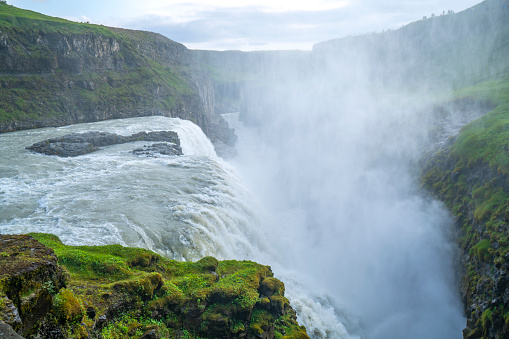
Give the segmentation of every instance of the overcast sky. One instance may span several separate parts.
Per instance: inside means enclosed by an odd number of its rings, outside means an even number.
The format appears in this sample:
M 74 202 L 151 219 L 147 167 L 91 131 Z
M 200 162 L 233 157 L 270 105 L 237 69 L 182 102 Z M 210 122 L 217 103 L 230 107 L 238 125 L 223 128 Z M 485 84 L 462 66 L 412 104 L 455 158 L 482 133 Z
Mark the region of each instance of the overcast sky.
M 287 0 L 197 0 L 193 1 L 169 0 L 8 0 L 8 3 L 18 7 L 68 19 L 125 28 L 147 30 L 160 33 L 193 49 L 231 50 L 229 49 L 250 50 L 296 49 L 310 50 L 315 43 L 335 38 L 389 29 L 395 29 L 432 13 L 438 14 L 445 10 L 453 10 L 457 13 L 482 1 L 480 0 Z

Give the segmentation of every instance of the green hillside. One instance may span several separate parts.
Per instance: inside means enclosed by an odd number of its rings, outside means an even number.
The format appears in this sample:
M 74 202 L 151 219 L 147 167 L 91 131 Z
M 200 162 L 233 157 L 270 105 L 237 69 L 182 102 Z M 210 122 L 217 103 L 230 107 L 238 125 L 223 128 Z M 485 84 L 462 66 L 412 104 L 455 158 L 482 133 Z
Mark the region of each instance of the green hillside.
M 197 123 L 211 139 L 231 143 L 233 134 L 222 119 L 207 104 L 214 99 L 201 94 L 209 92 L 200 89 L 209 86 L 206 80 L 191 62 L 189 51 L 182 45 L 155 33 L 122 29 L 69 21 L 21 9 L 2 3 L 0 7 L 0 132 L 45 126 L 57 126 L 76 123 L 137 116 L 160 115 L 183 118 Z
M 101 26 L 79 23 L 55 17 L 47 16 L 33 11 L 21 9 L 4 3 L 0 3 L 0 24 L 3 29 L 39 29 L 45 32 L 56 32 L 68 34 L 76 34 L 89 33 L 109 35 L 113 36 L 111 31 Z

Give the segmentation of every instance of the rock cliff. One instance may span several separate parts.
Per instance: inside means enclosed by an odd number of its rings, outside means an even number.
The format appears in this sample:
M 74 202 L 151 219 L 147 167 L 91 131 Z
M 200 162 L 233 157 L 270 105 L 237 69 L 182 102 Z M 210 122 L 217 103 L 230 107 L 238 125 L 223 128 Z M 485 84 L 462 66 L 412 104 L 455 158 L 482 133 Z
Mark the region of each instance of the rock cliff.
M 162 115 L 190 120 L 198 124 L 212 141 L 219 140 L 230 145 L 235 142 L 235 136 L 221 117 L 214 112 L 215 94 L 208 78 L 202 75 L 191 59 L 189 50 L 184 46 L 154 33 L 76 23 L 23 10 L 4 4 L 0 4 L 0 132 L 47 126 L 58 126 L 76 123 L 137 116 Z

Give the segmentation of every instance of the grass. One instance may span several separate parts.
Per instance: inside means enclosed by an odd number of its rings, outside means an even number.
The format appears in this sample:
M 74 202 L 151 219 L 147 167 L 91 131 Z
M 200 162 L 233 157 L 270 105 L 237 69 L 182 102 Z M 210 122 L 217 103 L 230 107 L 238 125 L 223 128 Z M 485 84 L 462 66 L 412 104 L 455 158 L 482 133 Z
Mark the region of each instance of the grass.
M 509 81 L 509 75 L 505 75 L 503 78 L 487 81 L 458 92 L 458 95 L 467 95 L 474 98 L 488 100 L 494 103 L 496 107 L 493 111 L 469 124 L 462 129 L 452 149 L 452 154 L 458 158 L 458 167 L 463 168 L 468 166 L 472 166 L 480 162 L 488 164 L 491 170 L 505 175 L 509 175 Z
M 109 29 L 101 25 L 96 25 L 85 23 L 79 23 L 55 17 L 45 15 L 32 11 L 19 8 L 5 4 L 0 4 L 0 25 L 3 29 L 22 30 L 29 28 L 33 30 L 41 30 L 47 33 L 80 34 L 98 34 L 112 37 L 116 36 Z

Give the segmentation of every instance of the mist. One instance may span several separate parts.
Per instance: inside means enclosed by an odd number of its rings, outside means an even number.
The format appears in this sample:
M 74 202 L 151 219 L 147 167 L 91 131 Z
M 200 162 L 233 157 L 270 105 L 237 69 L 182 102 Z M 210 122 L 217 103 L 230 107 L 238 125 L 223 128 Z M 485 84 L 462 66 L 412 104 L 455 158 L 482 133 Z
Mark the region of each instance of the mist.
M 352 86 L 340 95 L 333 96 L 331 88 L 342 84 L 322 78 L 314 81 L 310 90 L 309 83 L 285 84 L 276 97 L 289 105 L 273 102 L 279 110 L 269 114 L 265 124 L 258 125 L 261 144 L 252 143 L 248 149 L 241 149 L 240 165 L 259 198 L 274 217 L 274 226 L 268 230 L 275 247 L 279 249 L 281 263 L 315 279 L 308 288 L 326 291 L 340 317 L 344 309 L 360 321 L 360 325 L 345 323 L 350 334 L 368 338 L 460 338 L 464 322 L 453 262 L 456 255 L 451 219 L 444 206 L 428 198 L 419 190 L 414 168 L 420 152 L 426 146 L 427 132 L 417 121 L 414 98 L 388 100 L 371 92 L 369 86 Z M 308 328 L 314 326 L 302 319 Z
M 446 207 L 422 190 L 419 183 L 420 165 L 426 152 L 446 143 L 462 126 L 483 113 L 477 108 L 442 106 L 452 100 L 455 86 L 476 73 L 476 68 L 467 74 L 462 72 L 468 65 L 459 63 L 455 69 L 450 68 L 454 57 L 440 50 L 447 41 L 457 41 L 458 36 L 467 37 L 468 26 L 448 32 L 449 25 L 438 21 L 422 33 L 414 26 L 400 32 L 341 40 L 317 45 L 305 63 L 279 59 L 263 66 L 263 79 L 246 84 L 242 90 L 240 118 L 251 132 L 248 142 L 240 138 L 236 164 L 273 221 L 264 230 L 278 254 L 281 266 L 302 274 L 302 282 L 319 303 L 332 307 L 337 320 L 343 324 L 351 337 L 372 338 L 461 338 L 466 321 L 459 293 L 458 251 L 454 223 Z M 302 315 L 299 319 L 306 326 L 310 336 L 336 338 L 337 334 L 322 329 L 315 320 Z M 436 54 L 428 49 L 435 45 L 447 58 L 443 67 L 427 61 Z M 482 49 L 474 57 L 481 64 L 489 53 Z M 474 50 L 471 43 L 463 45 L 463 50 Z M 437 125 L 448 131 L 436 134 Z M 418 37 L 420 42 L 405 43 Z

